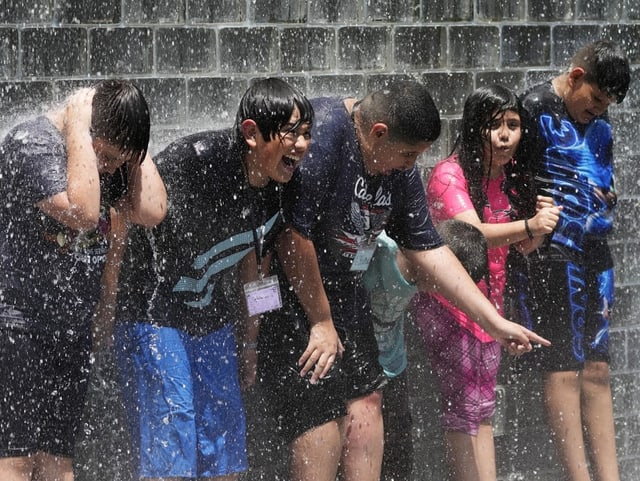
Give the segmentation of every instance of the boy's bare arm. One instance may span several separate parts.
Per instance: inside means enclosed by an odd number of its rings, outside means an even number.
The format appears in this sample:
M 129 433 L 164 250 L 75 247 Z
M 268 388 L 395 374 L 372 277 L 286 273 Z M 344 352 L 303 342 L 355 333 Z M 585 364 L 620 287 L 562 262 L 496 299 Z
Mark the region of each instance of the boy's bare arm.
M 121 264 L 126 250 L 128 231 L 126 224 L 123 218 L 115 209 L 111 207 L 111 229 L 109 233 L 109 249 L 107 253 L 104 271 L 101 280 L 101 292 L 92 327 L 93 348 L 94 352 L 111 349 L 113 340 L 113 327 L 115 322 L 119 276 Z
M 43 212 L 71 228 L 77 230 L 90 229 L 96 227 L 99 218 L 100 204 L 100 186 L 97 159 L 93 149 L 90 133 L 91 117 L 91 103 L 94 93 L 94 89 L 81 89 L 72 95 L 68 100 L 64 108 L 48 116 L 65 137 L 67 156 L 67 187 L 65 191 L 40 201 L 37 205 Z
M 142 164 L 133 163 L 129 164 L 129 184 L 127 194 L 123 200 L 118 203 L 118 208 L 125 216 L 127 222 L 152 228 L 162 222 L 167 212 L 167 192 L 163 181 L 151 157 L 147 154 Z
M 333 324 L 329 302 L 325 292 L 321 276 L 314 244 L 291 227 L 287 227 L 280 236 L 278 244 L 278 255 L 288 279 L 305 311 L 310 323 L 310 337 L 308 346 L 300 358 L 298 364 L 302 366 L 300 374 L 304 376 L 307 372 L 312 371 L 311 383 L 315 382 L 329 371 L 337 355 L 341 355 L 343 347 Z

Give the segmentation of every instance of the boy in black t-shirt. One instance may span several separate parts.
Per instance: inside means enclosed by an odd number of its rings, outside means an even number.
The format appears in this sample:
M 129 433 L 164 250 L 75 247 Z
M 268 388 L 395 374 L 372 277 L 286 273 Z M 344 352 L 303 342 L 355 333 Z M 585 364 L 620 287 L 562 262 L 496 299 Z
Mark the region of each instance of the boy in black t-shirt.
M 272 245 L 283 224 L 281 209 L 282 184 L 287 183 L 303 159 L 309 145 L 313 109 L 304 94 L 279 78 L 255 80 L 241 98 L 233 128 L 200 132 L 175 140 L 155 157 L 167 187 L 169 205 L 165 221 L 152 230 L 133 229 L 122 268 L 114 343 L 138 476 L 147 479 L 188 478 L 232 480 L 248 467 L 245 449 L 245 414 L 239 380 L 235 330 L 241 315 L 238 311 L 238 284 L 246 288 L 248 305 L 258 309 L 277 308 L 276 282 L 266 273 Z M 244 365 L 256 366 L 255 326 L 249 324 L 238 341 Z

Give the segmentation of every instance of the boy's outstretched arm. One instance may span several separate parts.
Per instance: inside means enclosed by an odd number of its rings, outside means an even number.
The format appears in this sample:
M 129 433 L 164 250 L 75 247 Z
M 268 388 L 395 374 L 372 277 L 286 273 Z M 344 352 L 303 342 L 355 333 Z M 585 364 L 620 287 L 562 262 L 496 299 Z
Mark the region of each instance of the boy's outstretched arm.
M 453 253 L 446 245 L 435 249 L 420 251 L 404 249 L 404 253 L 414 266 L 419 290 L 439 293 L 452 302 L 502 345 L 513 355 L 519 355 L 532 350 L 532 342 L 546 346 L 551 345 L 549 341 L 518 324 L 507 320 L 500 315 L 492 304 L 477 287 Z

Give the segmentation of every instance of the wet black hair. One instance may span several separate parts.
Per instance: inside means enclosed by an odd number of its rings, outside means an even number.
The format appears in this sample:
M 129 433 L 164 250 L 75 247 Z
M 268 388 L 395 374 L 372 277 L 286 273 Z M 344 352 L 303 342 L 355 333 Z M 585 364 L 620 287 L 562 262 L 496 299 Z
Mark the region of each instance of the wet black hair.
M 630 82 L 630 68 L 628 59 L 619 45 L 614 42 L 606 40 L 601 40 L 589 44 L 581 48 L 572 58 L 571 67 L 579 67 L 585 69 L 585 81 L 596 86 L 607 95 L 615 97 L 617 103 L 621 103 L 625 98 Z
M 150 135 L 150 117 L 148 105 L 141 90 L 132 81 L 111 79 L 99 82 L 95 87 L 95 92 L 92 102 L 91 133 L 94 138 L 102 139 L 108 143 L 119 147 L 121 152 L 141 161 L 146 157 Z
M 456 256 L 476 284 L 483 279 L 487 280 L 489 274 L 488 257 L 488 247 L 486 239 L 480 230 L 475 226 L 469 223 L 455 219 L 448 219 L 438 224 L 436 228 L 443 240 Z
M 240 102 L 235 121 L 236 142 L 246 147 L 242 134 L 241 125 L 244 120 L 249 119 L 254 120 L 265 141 L 270 141 L 285 127 L 290 120 L 296 106 L 301 116 L 296 124 L 287 128 L 287 131 L 294 131 L 302 124 L 312 124 L 314 117 L 313 107 L 304 94 L 283 80 L 276 78 L 267 78 L 253 82 L 244 94 Z
M 369 127 L 378 122 L 386 124 L 389 129 L 389 140 L 413 145 L 422 142 L 433 142 L 439 137 L 441 130 L 441 123 L 438 110 L 427 88 L 417 81 L 398 81 L 391 84 L 366 96 L 360 104 L 361 119 L 364 125 Z
M 513 111 L 522 116 L 522 107 L 520 101 L 514 92 L 498 83 L 490 86 L 481 87 L 476 90 L 466 99 L 458 135 L 453 149 L 458 155 L 458 162 L 462 169 L 466 179 L 471 200 L 478 215 L 482 220 L 484 207 L 487 202 L 486 192 L 482 184 L 484 170 L 485 143 L 490 140 L 490 131 L 492 123 L 503 116 L 506 111 Z

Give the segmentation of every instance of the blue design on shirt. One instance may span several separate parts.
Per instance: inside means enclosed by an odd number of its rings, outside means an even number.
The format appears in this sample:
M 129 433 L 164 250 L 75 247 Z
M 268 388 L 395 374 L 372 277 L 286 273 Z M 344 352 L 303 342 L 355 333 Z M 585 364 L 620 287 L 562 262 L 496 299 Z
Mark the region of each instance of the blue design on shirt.
M 569 120 L 564 118 L 559 121 L 551 114 L 542 114 L 539 118 L 540 133 L 547 145 L 544 153 L 543 174 L 538 177 L 543 191 L 552 196 L 558 204 L 564 207 L 551 241 L 581 252 L 586 234 L 602 238 L 611 230 L 613 222 L 613 211 L 605 196 L 613 187 L 613 165 L 611 151 L 612 137 L 611 128 L 607 121 L 601 118 L 596 119 L 587 126 L 583 133 Z
M 197 256 L 192 265 L 193 269 L 200 269 L 205 267 L 209 262 L 220 254 L 243 244 L 249 245 L 249 247 L 233 254 L 218 259 L 211 264 L 199 279 L 184 276 L 180 278 L 173 288 L 173 292 L 186 292 L 201 293 L 207 287 L 206 293 L 201 299 L 194 301 L 185 301 L 184 303 L 191 307 L 199 308 L 208 306 L 211 302 L 212 298 L 212 292 L 215 284 L 215 280 L 209 285 L 212 277 L 224 270 L 237 264 L 247 254 L 253 249 L 252 243 L 254 239 L 253 231 L 249 230 L 233 236 L 213 246 L 206 252 Z M 279 214 L 277 212 L 265 225 L 265 234 L 271 231 L 278 218 Z

